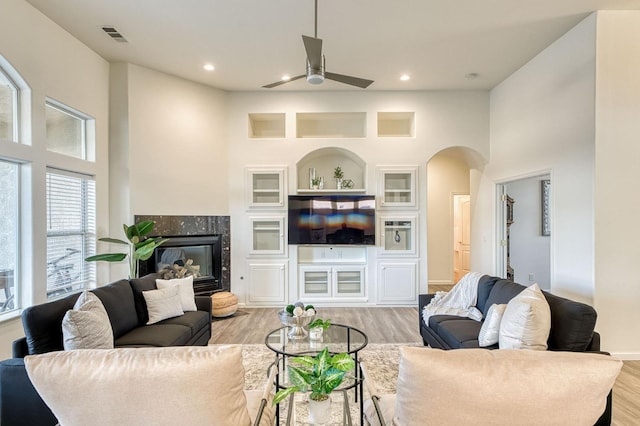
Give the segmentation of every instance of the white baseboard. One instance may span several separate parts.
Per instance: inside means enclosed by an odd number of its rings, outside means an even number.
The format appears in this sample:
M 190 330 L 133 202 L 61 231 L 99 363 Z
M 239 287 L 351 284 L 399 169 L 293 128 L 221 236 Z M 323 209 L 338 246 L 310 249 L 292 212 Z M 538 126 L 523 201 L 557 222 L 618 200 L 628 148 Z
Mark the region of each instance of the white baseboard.
M 429 280 L 428 283 L 428 285 L 454 285 L 455 283 L 451 280 Z
M 624 361 L 639 361 L 640 359 L 640 353 L 621 353 L 611 352 L 611 355 L 614 357 Z

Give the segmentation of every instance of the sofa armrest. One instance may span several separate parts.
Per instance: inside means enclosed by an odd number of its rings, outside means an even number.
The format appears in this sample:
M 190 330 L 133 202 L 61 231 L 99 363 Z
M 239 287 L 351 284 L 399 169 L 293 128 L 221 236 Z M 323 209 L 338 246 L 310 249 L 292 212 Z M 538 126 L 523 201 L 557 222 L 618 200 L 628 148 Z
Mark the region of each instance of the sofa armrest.
M 600 342 L 601 342 L 599 333 L 598 333 L 594 331 L 593 334 L 592 339 L 587 347 L 585 351 L 592 352 L 597 351 L 595 352 L 600 351 Z
M 14 358 L 23 358 L 28 355 L 29 355 L 27 342 L 26 337 L 22 337 L 13 341 L 12 346 L 12 354 Z
M 195 296 L 195 301 L 197 309 L 196 310 L 209 312 L 209 313 L 211 317 L 212 311 L 212 301 L 210 296 Z
M 23 358 L 12 358 L 0 362 L 0 423 L 4 426 L 36 425 L 41 426 L 52 426 L 58 423 L 56 418 L 37 392 L 31 382 L 27 374 Z
M 419 294 L 419 306 L 418 313 L 419 327 L 421 326 L 422 322 L 422 312 L 425 306 L 427 306 L 435 296 L 435 294 Z M 429 324 L 424 324 L 427 325 Z

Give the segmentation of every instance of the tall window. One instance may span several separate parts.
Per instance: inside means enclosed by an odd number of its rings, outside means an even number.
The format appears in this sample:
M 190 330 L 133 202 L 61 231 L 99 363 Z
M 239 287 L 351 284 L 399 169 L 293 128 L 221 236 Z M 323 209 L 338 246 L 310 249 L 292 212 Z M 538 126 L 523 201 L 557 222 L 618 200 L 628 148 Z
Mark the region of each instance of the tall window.
M 17 132 L 17 114 L 18 90 L 9 77 L 0 69 L 0 140 L 4 140 L 17 141 L 18 137 Z
M 18 308 L 16 293 L 17 292 L 16 279 L 18 268 L 18 233 L 19 225 L 18 221 L 19 189 L 19 165 L 5 160 L 0 160 L 0 314 Z
M 67 293 L 84 289 L 91 283 L 95 281 L 95 264 L 83 261 L 86 257 L 95 254 L 95 236 L 96 232 L 95 215 L 95 183 L 92 177 L 48 168 L 46 179 L 47 223 L 47 298 L 54 298 Z
M 52 100 L 48 100 L 46 104 L 46 142 L 47 150 L 82 159 L 87 159 L 87 120 L 89 119 L 82 114 Z

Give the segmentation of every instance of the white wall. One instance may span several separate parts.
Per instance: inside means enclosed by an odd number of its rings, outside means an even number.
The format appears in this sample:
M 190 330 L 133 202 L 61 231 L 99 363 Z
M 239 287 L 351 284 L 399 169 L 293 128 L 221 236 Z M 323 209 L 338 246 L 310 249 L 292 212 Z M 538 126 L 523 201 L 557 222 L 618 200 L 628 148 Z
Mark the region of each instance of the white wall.
M 510 182 L 505 185 L 508 195 L 515 200 L 513 208 L 513 223 L 510 228 L 510 263 L 515 272 L 514 281 L 527 286 L 537 282 L 542 290 L 550 290 L 550 236 L 541 236 L 541 180 L 550 178 L 549 174 Z
M 474 185 L 479 188 L 472 222 L 473 246 L 472 267 L 478 270 L 496 272 L 496 184 L 550 170 L 553 177 L 551 218 L 553 225 L 551 244 L 553 262 L 550 287 L 553 293 L 593 304 L 594 280 L 594 112 L 595 63 L 595 15 L 591 15 L 491 91 L 490 98 L 490 124 L 491 156 L 483 174 L 472 173 Z
M 453 240 L 453 211 L 452 198 L 453 194 L 470 194 L 470 185 L 469 166 L 459 153 L 455 150 L 446 150 L 435 155 L 427 164 L 427 190 L 422 192 L 428 197 L 427 240 L 429 254 L 428 259 L 428 281 L 430 285 L 454 285 L 453 278 L 454 261 L 453 254 L 454 247 Z M 424 238 L 425 232 L 421 232 L 421 238 Z
M 30 167 L 30 181 L 25 189 L 30 193 L 24 201 L 30 205 L 31 215 L 23 213 L 23 258 L 29 263 L 21 270 L 23 283 L 33 280 L 35 293 L 23 295 L 26 303 L 43 303 L 46 299 L 46 270 L 42 265 L 46 265 L 46 240 L 45 175 L 47 166 L 79 171 L 96 177 L 97 193 L 97 218 L 98 232 L 108 234 L 108 112 L 109 68 L 108 63 L 22 0 L 3 0 L 0 15 L 0 53 L 21 75 L 31 89 L 30 104 L 23 105 L 31 112 L 32 121 L 24 130 L 25 144 L 0 143 L 0 156 L 26 159 Z M 45 100 L 49 96 L 96 119 L 96 162 L 85 162 L 45 151 Z M 16 319 L 0 322 L 0 359 L 11 356 L 11 340 L 24 335 L 20 319 Z M 107 268 L 99 266 L 99 276 L 108 276 Z
M 639 141 L 640 129 L 640 11 L 612 12 L 598 12 L 597 25 L 596 97 L 595 178 L 595 306 L 599 314 L 597 328 L 601 331 L 604 348 L 624 357 L 640 359 L 640 322 L 637 317 L 640 294 L 640 280 L 633 267 L 640 258 L 640 227 L 637 222 L 640 215 L 640 199 L 638 195 L 640 147 Z

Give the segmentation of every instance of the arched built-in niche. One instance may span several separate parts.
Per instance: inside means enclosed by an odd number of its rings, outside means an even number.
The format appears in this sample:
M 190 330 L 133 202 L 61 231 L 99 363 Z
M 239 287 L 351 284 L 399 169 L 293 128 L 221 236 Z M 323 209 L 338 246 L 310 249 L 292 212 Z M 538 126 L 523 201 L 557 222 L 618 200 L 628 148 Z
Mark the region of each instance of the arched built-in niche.
M 337 147 L 326 147 L 310 152 L 298 161 L 297 166 L 297 191 L 311 191 L 310 178 L 310 169 L 314 168 L 317 177 L 324 177 L 324 187 L 321 191 L 330 192 L 334 192 L 338 191 L 334 177 L 334 169 L 339 166 L 342 170 L 344 174 L 344 179 L 348 179 L 353 181 L 353 187 L 350 189 L 343 189 L 339 191 L 365 192 L 366 188 L 366 164 L 359 156 L 352 152 L 343 148 Z

